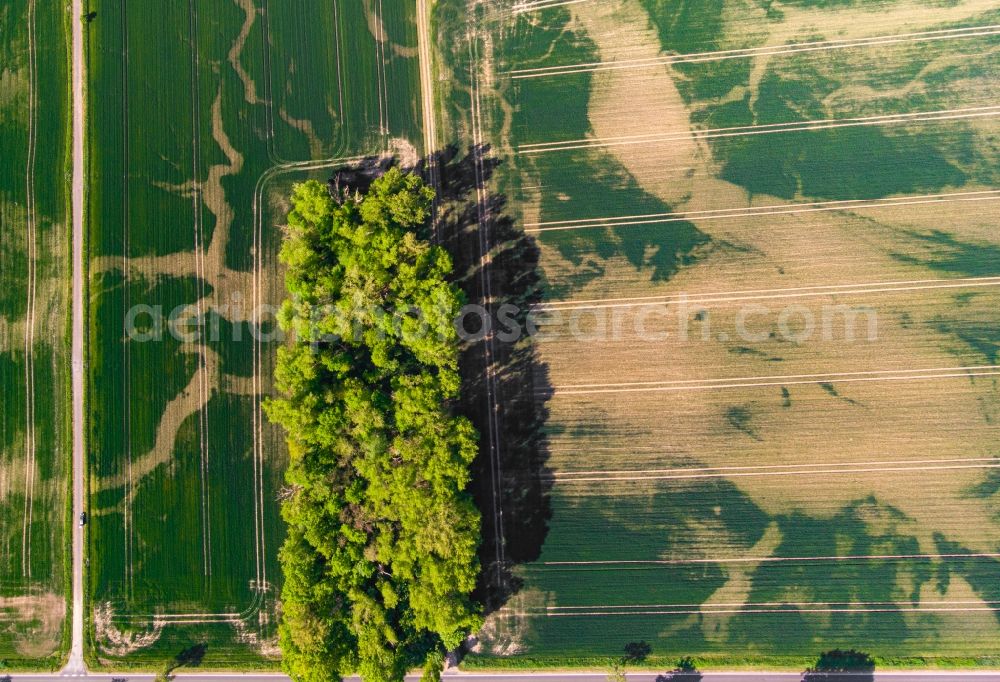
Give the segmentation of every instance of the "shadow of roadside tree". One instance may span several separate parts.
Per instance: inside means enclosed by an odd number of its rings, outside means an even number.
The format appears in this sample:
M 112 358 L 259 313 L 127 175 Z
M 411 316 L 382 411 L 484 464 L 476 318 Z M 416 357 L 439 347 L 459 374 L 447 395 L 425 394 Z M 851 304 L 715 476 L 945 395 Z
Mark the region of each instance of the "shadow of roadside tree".
M 208 645 L 204 643 L 198 643 L 182 650 L 172 659 L 164 664 L 163 668 L 155 677 L 156 682 L 163 682 L 173 679 L 173 673 L 177 668 L 186 667 L 196 667 L 200 666 L 207 651 Z
M 875 662 L 870 655 L 853 649 L 847 650 L 835 649 L 821 654 L 815 665 L 806 671 L 802 678 L 802 682 L 873 682 L 874 678 Z
M 208 648 L 207 644 L 203 643 L 199 643 L 183 650 L 176 655 L 174 660 L 176 668 L 185 666 L 192 667 L 197 667 L 201 665 Z
M 652 651 L 651 645 L 644 641 L 633 641 L 626 644 L 624 648 L 625 653 L 624 660 L 628 663 L 638 663 L 643 661 L 649 656 Z
M 672 670 L 666 673 L 659 675 L 655 678 L 655 682 L 701 682 L 703 675 L 697 668 L 693 660 L 689 657 L 684 657 L 678 661 L 677 666 Z

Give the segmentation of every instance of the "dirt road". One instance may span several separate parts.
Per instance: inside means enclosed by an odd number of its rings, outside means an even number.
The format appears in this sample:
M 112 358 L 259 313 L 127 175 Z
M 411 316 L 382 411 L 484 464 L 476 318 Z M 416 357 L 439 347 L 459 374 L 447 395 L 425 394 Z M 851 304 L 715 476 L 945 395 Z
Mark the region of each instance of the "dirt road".
M 72 258 L 73 270 L 72 293 L 72 379 L 73 483 L 73 535 L 72 550 L 73 572 L 72 641 L 69 661 L 64 671 L 73 675 L 85 672 L 83 657 L 83 534 L 85 529 L 78 526 L 77 521 L 84 507 L 85 440 L 84 435 L 85 338 L 84 301 L 85 268 L 84 257 L 84 127 L 85 123 L 84 70 L 83 0 L 72 0 L 72 106 L 73 110 L 72 177 Z

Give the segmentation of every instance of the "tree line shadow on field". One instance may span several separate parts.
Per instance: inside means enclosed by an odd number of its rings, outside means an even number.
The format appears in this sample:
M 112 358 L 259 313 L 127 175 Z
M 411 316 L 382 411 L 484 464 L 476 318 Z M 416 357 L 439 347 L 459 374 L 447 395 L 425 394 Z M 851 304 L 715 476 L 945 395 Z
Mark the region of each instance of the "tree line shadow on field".
M 522 586 L 512 571 L 516 565 L 537 560 L 549 528 L 551 479 L 547 468 L 548 452 L 542 428 L 548 415 L 545 405 L 551 394 L 548 372 L 527 333 L 512 343 L 482 333 L 483 318 L 472 313 L 464 318 L 464 328 L 473 338 L 464 344 L 461 354 L 462 395 L 458 411 L 468 417 L 481 433 L 480 452 L 473 466 L 472 493 L 482 514 L 481 577 L 476 596 L 488 615 L 503 606 Z M 435 233 L 426 234 L 447 250 L 453 259 L 455 282 L 462 288 L 468 303 L 482 306 L 494 327 L 500 305 L 513 305 L 512 321 L 524 332 L 531 307 L 542 300 L 542 283 L 539 267 L 539 250 L 533 238 L 521 231 L 507 213 L 507 197 L 488 189 L 501 161 L 489 155 L 489 145 L 478 145 L 463 153 L 451 145 L 421 160 L 414 169 L 437 186 Z M 364 190 L 396 161 L 387 157 L 368 157 L 355 165 L 337 170 L 329 182 L 332 195 Z
M 551 395 L 549 375 L 530 336 L 522 333 L 517 342 L 504 341 L 488 336 L 466 344 L 461 357 L 463 384 L 463 412 L 475 423 L 481 435 L 480 455 L 475 464 L 475 496 L 483 515 L 483 539 L 480 556 L 483 569 L 478 595 L 488 614 L 498 609 L 522 587 L 513 572 L 514 566 L 539 559 L 551 516 L 550 495 L 552 478 L 547 468 L 548 452 L 542 428 L 548 416 L 546 404 Z M 432 162 L 440 186 L 436 237 L 454 258 L 455 274 L 469 302 L 484 306 L 495 326 L 497 309 L 506 303 L 516 311 L 512 316 L 518 330 L 525 331 L 530 308 L 542 300 L 539 250 L 533 239 L 518 228 L 507 212 L 507 197 L 488 190 L 501 161 L 489 155 L 490 147 L 480 144 L 462 156 L 454 145 L 439 151 L 422 164 L 425 171 Z M 464 325 L 467 332 L 482 335 L 482 320 L 470 315 Z M 491 415 L 496 439 L 491 445 Z M 480 226 L 481 216 L 485 216 L 486 226 Z M 487 366 L 492 366 L 493 386 Z

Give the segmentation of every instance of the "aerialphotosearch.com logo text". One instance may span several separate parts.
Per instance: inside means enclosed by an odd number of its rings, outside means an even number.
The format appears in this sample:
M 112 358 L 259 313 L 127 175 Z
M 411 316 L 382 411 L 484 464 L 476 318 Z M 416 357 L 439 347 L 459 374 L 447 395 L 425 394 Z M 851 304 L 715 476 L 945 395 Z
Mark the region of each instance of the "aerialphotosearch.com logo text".
M 656 343 L 711 341 L 761 343 L 769 339 L 799 343 L 814 341 L 873 342 L 878 339 L 878 315 L 873 307 L 824 303 L 811 306 L 799 303 L 776 307 L 754 302 L 737 306 L 727 305 L 716 308 L 681 294 L 666 302 L 621 305 L 545 304 L 524 308 L 506 302 L 492 308 L 476 304 L 465 305 L 456 315 L 443 306 L 388 310 L 368 304 L 349 307 L 261 304 L 248 309 L 237 296 L 233 303 L 216 306 L 181 305 L 168 310 L 159 305 L 141 304 L 131 307 L 124 318 L 127 337 L 136 343 L 159 341 L 168 336 L 182 343 L 253 341 L 284 344 L 289 336 L 277 321 L 285 317 L 295 323 L 284 325 L 309 338 L 299 340 L 316 343 L 335 337 L 360 339 L 362 334 L 388 334 L 413 339 L 429 334 L 441 334 L 441 324 L 428 323 L 452 318 L 454 333 L 463 343 L 476 343 L 488 338 L 509 345 L 528 338 L 541 343 L 557 341 L 594 342 L 622 341 Z

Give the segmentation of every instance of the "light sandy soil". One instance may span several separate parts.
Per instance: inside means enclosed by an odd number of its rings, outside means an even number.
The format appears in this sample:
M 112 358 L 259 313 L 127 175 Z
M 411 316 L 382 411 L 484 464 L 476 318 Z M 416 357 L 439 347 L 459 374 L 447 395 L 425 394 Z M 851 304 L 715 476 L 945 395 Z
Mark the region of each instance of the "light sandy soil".
M 712 607 L 719 605 L 741 604 L 750 601 L 751 577 L 761 562 L 748 562 L 727 567 L 728 578 L 726 583 L 712 594 L 702 604 L 703 613 L 698 616 L 692 615 L 684 624 L 684 628 L 699 624 L 706 639 L 724 644 L 728 641 L 728 628 L 734 614 L 713 612 Z M 782 540 L 782 536 L 778 525 L 772 522 L 757 543 L 746 551 L 748 557 L 767 557 L 773 555 Z
M 228 54 L 228 59 L 232 67 L 237 74 L 244 86 L 244 96 L 247 103 L 252 106 L 260 103 L 256 89 L 256 84 L 244 68 L 241 61 L 242 53 L 257 16 L 257 9 L 252 0 L 235 0 L 245 14 L 244 23 L 238 36 Z
M 172 461 L 176 440 L 182 426 L 188 418 L 206 407 L 212 395 L 220 386 L 220 360 L 217 353 L 200 345 L 191 344 L 182 348 L 182 352 L 200 355 L 202 361 L 186 387 L 167 403 L 157 427 L 155 443 L 151 450 L 132 459 L 129 469 L 117 475 L 103 478 L 94 481 L 97 490 L 108 490 L 127 484 L 127 497 L 118 503 L 128 509 L 139 489 L 139 483 L 159 467 Z M 205 384 L 213 388 L 209 393 L 199 389 Z
M 527 651 L 525 640 L 530 637 L 533 619 L 529 614 L 543 612 L 549 605 L 554 604 L 554 595 L 532 588 L 518 590 L 503 607 L 488 616 L 483 627 L 477 635 L 477 641 L 472 651 L 487 653 L 499 656 L 515 655 Z
M 622 70 L 601 71 L 594 74 L 588 113 L 594 138 L 608 138 L 650 134 L 658 132 L 689 131 L 691 126 L 687 110 L 666 64 L 638 72 Z M 586 2 L 571 6 L 574 19 L 595 42 L 599 61 L 609 60 L 620 45 L 629 45 L 629 59 L 657 58 L 661 53 L 660 42 L 638 0 L 618 0 L 614 2 Z M 691 192 L 691 172 L 699 163 L 699 149 L 692 134 L 667 143 L 642 145 L 642 150 L 630 147 L 610 149 L 627 170 L 652 194 L 668 204 L 675 204 Z M 627 115 L 622 115 L 623 104 L 627 102 Z
M 299 131 L 305 135 L 307 139 L 310 151 L 310 158 L 322 158 L 328 155 L 324 150 L 324 144 L 315 131 L 313 123 L 310 119 L 297 119 L 291 116 L 283 106 L 279 111 L 280 118 L 292 128 Z
M 18 652 L 25 657 L 42 659 L 55 653 L 59 649 L 61 630 L 66 613 L 66 603 L 62 595 L 53 593 L 11 597 L 0 597 L 0 620 L 4 629 L 9 626 Z
M 401 45 L 389 40 L 388 34 L 385 28 L 382 18 L 375 9 L 375 5 L 378 0 L 363 0 L 367 24 L 369 32 L 377 41 L 389 46 L 393 53 L 398 56 L 404 58 L 417 58 L 419 55 L 419 47 Z
M 94 608 L 93 619 L 95 636 L 100 644 L 100 650 L 107 656 L 120 658 L 153 645 L 159 638 L 165 624 L 161 621 L 154 621 L 152 628 L 138 631 L 122 631 L 114 623 L 115 614 L 110 603 L 103 603 Z

